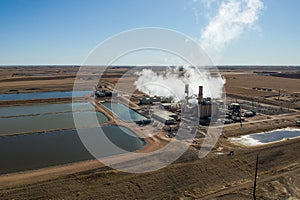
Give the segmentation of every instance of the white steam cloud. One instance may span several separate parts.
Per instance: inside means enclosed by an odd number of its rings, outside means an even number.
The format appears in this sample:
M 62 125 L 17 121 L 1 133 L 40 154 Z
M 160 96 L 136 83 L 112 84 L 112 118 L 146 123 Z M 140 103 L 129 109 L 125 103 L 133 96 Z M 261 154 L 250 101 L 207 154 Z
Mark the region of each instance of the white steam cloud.
M 185 84 L 189 84 L 189 96 L 198 95 L 198 88 L 200 85 L 204 86 L 203 94 L 205 98 L 206 97 L 218 98 L 222 96 L 223 85 L 225 84 L 225 80 L 218 75 L 214 77 L 207 71 L 200 68 L 188 67 L 184 67 L 183 72 L 179 73 L 178 69 L 168 69 L 164 74 L 155 72 L 149 69 L 144 69 L 136 74 L 140 77 L 135 81 L 135 85 L 139 91 L 142 91 L 147 94 L 151 96 L 157 96 L 174 97 L 178 101 L 184 99 L 185 95 L 184 90 Z
M 260 0 L 227 0 L 221 2 L 216 15 L 211 19 L 209 23 L 204 29 L 201 35 L 200 40 L 200 44 L 202 48 L 209 52 L 218 52 L 224 48 L 227 44 L 236 39 L 247 29 L 252 27 L 257 20 L 259 19 L 260 13 L 264 6 Z M 206 0 L 210 7 L 213 0 Z
M 220 52 L 227 44 L 240 37 L 243 32 L 252 27 L 259 18 L 260 12 L 264 6 L 260 0 L 224 0 L 220 1 L 212 0 L 202 0 L 208 11 L 213 6 L 217 5 L 216 14 L 212 15 L 209 12 L 210 19 L 208 25 L 204 28 L 200 37 L 200 46 L 207 52 L 214 54 Z M 223 88 L 225 81 L 220 75 L 216 76 L 213 76 L 202 68 L 184 67 L 184 75 L 179 76 L 178 71 L 170 68 L 164 74 L 160 74 L 148 69 L 145 69 L 137 73 L 139 77 L 135 83 L 137 89 L 151 96 L 157 95 L 158 96 L 171 96 L 176 98 L 179 100 L 184 98 L 184 90 L 185 84 L 190 84 L 190 95 L 198 95 L 198 86 L 202 84 L 203 88 L 204 97 L 220 98 L 222 94 Z M 200 0 L 193 0 L 194 4 Z

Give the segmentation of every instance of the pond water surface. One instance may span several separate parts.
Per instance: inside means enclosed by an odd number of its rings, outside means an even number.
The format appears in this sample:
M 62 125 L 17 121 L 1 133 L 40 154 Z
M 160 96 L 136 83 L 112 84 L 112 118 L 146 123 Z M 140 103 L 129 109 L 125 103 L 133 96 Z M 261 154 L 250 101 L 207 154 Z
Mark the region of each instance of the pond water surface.
M 73 91 L 67 91 L 63 92 L 40 92 L 26 93 L 8 94 L 0 94 L 0 100 L 23 100 L 35 99 L 39 99 L 58 98 L 65 98 L 72 97 L 72 95 Z M 75 91 L 74 93 L 74 97 L 80 97 L 92 93 L 92 91 Z
M 142 120 L 148 119 L 134 110 L 121 103 L 110 102 L 106 102 L 101 104 L 110 110 L 122 120 L 128 122 L 132 122 Z
M 19 135 L 3 137 L 0 137 L 0 158 L 1 162 L 0 169 L 0 174 L 16 172 L 27 170 L 30 170 L 57 165 L 93 159 L 93 157 L 86 149 L 83 145 L 76 131 L 77 130 L 63 130 L 59 131 L 55 131 L 47 133 L 35 133 L 24 135 Z M 101 128 L 108 139 L 120 148 L 132 152 L 142 148 L 146 144 L 144 140 L 139 138 L 132 132 L 128 129 L 124 127 L 112 126 L 105 126 Z M 118 152 L 112 152 L 107 150 L 106 145 L 99 140 L 97 148 L 102 152 L 102 156 L 105 157 L 118 154 Z M 92 138 L 96 135 L 101 133 L 97 131 L 100 127 L 94 128 L 83 129 L 86 134 L 90 134 Z
M 93 127 L 97 125 L 108 121 L 108 119 L 103 113 L 99 112 L 93 112 L 94 108 L 90 103 L 84 102 L 79 102 L 71 104 L 73 103 L 42 104 L 23 106 L 18 106 L 0 107 L 0 135 L 10 135 L 18 133 L 23 133 L 40 132 L 49 130 L 62 129 L 74 129 L 75 127 L 72 110 L 72 105 L 74 110 L 82 120 L 83 127 Z M 94 119 L 96 113 L 98 123 L 94 125 Z
M 68 112 L 72 112 L 72 105 L 74 108 L 74 110 L 79 111 L 93 111 L 94 107 L 89 103 L 85 102 L 77 102 L 73 103 L 56 103 L 40 104 L 21 106 L 16 106 L 0 107 L 0 117 L 7 117 L 18 116 L 29 115 L 46 114 L 53 113 Z

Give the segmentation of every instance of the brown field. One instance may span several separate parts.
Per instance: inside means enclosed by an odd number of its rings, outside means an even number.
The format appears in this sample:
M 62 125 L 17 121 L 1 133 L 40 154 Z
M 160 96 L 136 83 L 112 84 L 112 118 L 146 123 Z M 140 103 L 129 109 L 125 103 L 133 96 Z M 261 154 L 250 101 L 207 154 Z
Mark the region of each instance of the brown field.
M 278 77 L 266 75 L 260 75 L 253 73 L 253 71 L 246 71 L 237 73 L 231 72 L 232 73 L 225 72 L 221 72 L 226 79 L 226 85 L 225 87 L 227 95 L 233 95 L 241 98 L 246 97 L 249 99 L 254 99 L 262 101 L 262 102 L 267 101 L 267 102 L 275 105 L 279 105 L 283 104 L 287 106 L 286 100 L 296 101 L 291 104 L 291 107 L 300 108 L 300 98 L 299 91 L 300 79 L 286 78 L 282 77 Z M 280 91 L 280 97 L 281 101 L 277 101 L 278 97 Z M 273 98 L 267 98 L 263 98 L 266 96 L 273 96 Z
M 179 160 L 165 168 L 150 173 L 135 174 L 120 172 L 105 166 L 97 161 L 89 161 L 6 175 L 0 175 L 0 199 L 222 199 L 226 200 L 233 199 L 239 200 L 252 199 L 253 184 L 256 154 L 259 154 L 257 195 L 257 199 L 300 199 L 300 138 L 294 139 L 258 147 L 246 147 L 233 144 L 228 141 L 228 137 L 237 136 L 280 128 L 296 126 L 295 120 L 300 120 L 299 105 L 299 96 L 295 96 L 299 91 L 300 79 L 278 77 L 254 73 L 254 69 L 222 70 L 221 74 L 226 78 L 226 91 L 228 96 L 249 100 L 258 99 L 262 102 L 287 107 L 286 100 L 295 100 L 291 107 L 295 109 L 294 112 L 282 115 L 271 116 L 259 115 L 246 121 L 242 127 L 238 124 L 232 124 L 224 126 L 223 133 L 214 149 L 203 159 L 198 159 L 198 153 L 203 138 L 199 139 L 200 145 L 192 145 L 189 149 Z M 65 91 L 72 90 L 74 79 L 78 70 L 77 66 L 65 68 L 60 66 L 59 67 L 21 68 L 0 68 L 0 93 L 32 92 L 41 91 Z M 106 84 L 111 88 L 124 73 L 129 72 L 127 68 L 107 69 L 99 84 Z M 160 133 L 148 139 L 148 145 L 144 151 L 152 151 L 164 145 L 169 141 Z M 137 78 L 128 76 L 119 81 L 118 90 L 125 92 L 134 91 L 133 81 Z M 35 100 L 29 101 L 9 101 L 0 103 L 3 106 L 19 104 L 40 103 Z M 125 157 L 115 159 L 134 164 L 136 160 Z M 91 71 L 87 75 L 92 75 L 92 81 L 98 80 L 95 72 Z M 57 101 L 71 101 L 71 99 L 42 100 L 46 102 Z M 260 90 L 252 88 L 262 88 L 271 89 L 271 91 Z M 234 151 L 234 155 L 227 155 L 229 151 Z M 290 73 L 295 71 L 281 70 Z M 268 98 L 264 96 L 274 96 L 274 98 Z M 277 99 L 280 90 L 280 100 Z M 277 68 L 273 71 L 281 72 Z

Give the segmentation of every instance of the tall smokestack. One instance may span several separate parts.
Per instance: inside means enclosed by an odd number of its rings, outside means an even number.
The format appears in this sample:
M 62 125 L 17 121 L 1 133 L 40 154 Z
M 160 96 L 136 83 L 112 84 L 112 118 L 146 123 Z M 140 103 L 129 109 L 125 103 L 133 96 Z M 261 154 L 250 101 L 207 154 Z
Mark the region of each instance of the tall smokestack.
M 198 100 L 198 104 L 199 103 L 202 101 L 203 97 L 203 86 L 199 86 Z
M 187 97 L 189 94 L 189 85 L 187 83 L 185 86 L 185 93 Z

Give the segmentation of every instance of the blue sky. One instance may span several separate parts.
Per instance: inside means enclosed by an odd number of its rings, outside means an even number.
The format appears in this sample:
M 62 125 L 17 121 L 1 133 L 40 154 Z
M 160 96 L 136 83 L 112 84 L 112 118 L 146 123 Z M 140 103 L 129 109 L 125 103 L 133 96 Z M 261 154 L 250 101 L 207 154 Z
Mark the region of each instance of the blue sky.
M 69 0 L 0 0 L 0 65 L 27 64 L 81 64 L 92 49 L 98 44 L 110 36 L 129 29 L 145 27 L 159 27 L 173 29 L 183 33 L 199 41 L 201 33 L 211 20 L 207 16 L 207 9 L 201 1 L 185 0 Z M 269 65 L 300 65 L 300 0 L 265 0 L 263 9 L 253 27 L 245 30 L 235 39 L 231 41 L 219 52 L 219 59 L 213 60 L 215 64 L 236 65 L 242 64 L 247 65 L 258 64 Z M 213 16 L 216 9 L 210 9 L 210 14 Z

